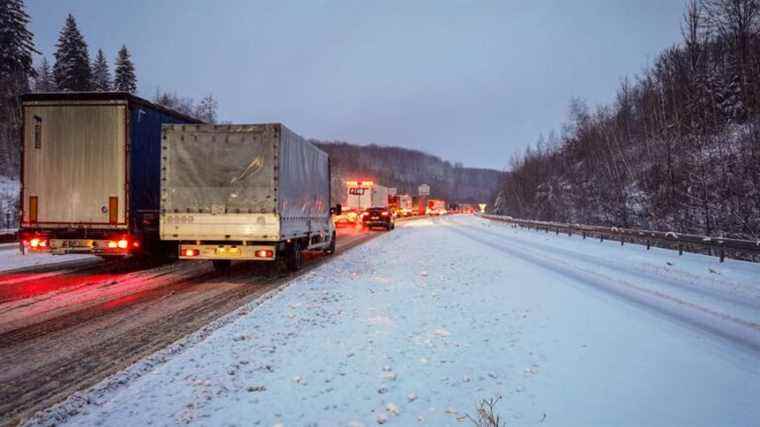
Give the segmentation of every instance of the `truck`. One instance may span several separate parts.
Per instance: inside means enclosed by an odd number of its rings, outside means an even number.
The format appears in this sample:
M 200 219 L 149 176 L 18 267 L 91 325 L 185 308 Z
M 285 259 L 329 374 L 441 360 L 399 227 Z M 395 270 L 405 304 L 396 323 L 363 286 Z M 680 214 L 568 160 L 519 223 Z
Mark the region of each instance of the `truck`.
M 362 213 L 371 208 L 388 208 L 388 188 L 368 180 L 356 181 L 358 180 L 351 180 L 346 182 L 346 186 L 347 192 L 345 205 L 343 205 L 342 214 L 335 218 L 335 223 L 339 225 L 352 224 L 356 224 L 360 223 Z
M 409 216 L 413 214 L 413 200 L 411 196 L 407 194 L 403 194 L 398 196 L 398 204 L 399 214 L 402 216 Z
M 74 253 L 98 255 L 104 257 L 123 257 L 138 254 L 156 254 L 162 251 L 158 230 L 161 142 L 161 125 L 165 123 L 196 123 L 200 121 L 127 93 L 117 92 L 28 93 L 21 97 L 22 126 L 21 139 L 21 201 L 22 211 L 19 236 L 20 248 L 23 254 L 49 253 L 57 255 Z
M 330 165 L 328 155 L 280 123 L 264 124 L 196 125 L 167 125 L 163 126 L 160 232 L 161 240 L 177 243 L 180 259 L 211 260 L 217 270 L 227 269 L 233 260 L 263 261 L 268 262 L 283 259 L 290 270 L 299 270 L 303 262 L 303 251 L 314 250 L 330 253 L 335 252 L 336 234 L 331 218 L 330 197 Z
M 441 215 L 445 215 L 447 212 L 446 206 L 448 206 L 444 200 L 434 199 L 429 199 L 427 203 L 426 215 L 435 215 L 433 216 Z

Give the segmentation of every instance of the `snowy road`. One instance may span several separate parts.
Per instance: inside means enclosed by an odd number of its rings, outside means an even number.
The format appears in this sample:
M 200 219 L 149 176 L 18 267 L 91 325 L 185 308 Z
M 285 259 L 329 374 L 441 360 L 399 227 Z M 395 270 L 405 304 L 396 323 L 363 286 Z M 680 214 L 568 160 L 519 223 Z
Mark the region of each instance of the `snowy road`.
M 464 415 L 475 415 L 476 400 L 504 395 L 496 409 L 511 425 L 691 425 L 756 425 L 760 417 L 760 364 L 758 316 L 760 293 L 760 266 L 736 261 L 719 264 L 716 258 L 626 246 L 521 230 L 474 217 L 451 217 L 407 223 L 296 279 L 286 288 L 240 309 L 206 329 L 152 356 L 34 419 L 38 422 L 86 425 L 168 425 L 191 422 L 203 425 L 375 425 L 462 425 Z
M 19 417 L 59 401 L 76 391 L 87 387 L 177 340 L 202 328 L 210 322 L 286 283 L 290 277 L 268 272 L 251 264 L 234 265 L 229 275 L 215 273 L 208 262 L 190 262 L 162 263 L 131 260 L 107 262 L 34 255 L 38 265 L 0 272 L 0 425 L 13 422 Z M 354 230 L 340 230 L 337 244 L 339 253 L 366 241 L 376 233 L 358 233 Z M 312 268 L 328 258 L 321 255 L 309 255 L 307 267 Z M 16 253 L 0 252 L 0 259 L 14 258 Z

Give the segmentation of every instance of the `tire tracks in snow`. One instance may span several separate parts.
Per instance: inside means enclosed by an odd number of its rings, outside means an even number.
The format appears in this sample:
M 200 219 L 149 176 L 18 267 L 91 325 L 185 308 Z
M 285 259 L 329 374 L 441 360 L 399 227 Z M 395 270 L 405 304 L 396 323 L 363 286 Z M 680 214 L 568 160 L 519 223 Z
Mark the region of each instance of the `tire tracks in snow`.
M 195 273 L 161 276 L 167 283 L 155 284 L 156 278 L 145 278 L 153 288 L 118 296 L 93 306 L 83 306 L 70 311 L 65 315 L 30 324 L 22 330 L 10 330 L 0 335 L 0 364 L 10 367 L 0 373 L 0 425 L 20 423 L 24 417 L 67 398 L 73 393 L 91 386 L 147 356 L 186 336 L 203 328 L 215 320 L 248 303 L 287 286 L 293 278 L 308 272 L 332 258 L 315 257 L 297 274 L 265 276 L 256 266 L 249 264 L 234 266 L 229 276 L 205 269 L 188 268 Z M 367 233 L 338 237 L 338 253 L 342 253 L 382 233 Z
M 543 251 L 537 251 L 514 239 L 510 239 L 510 246 L 493 240 L 493 236 L 486 231 L 449 221 L 449 230 L 476 242 L 539 267 L 607 292 L 622 299 L 635 303 L 645 308 L 654 310 L 669 317 L 700 329 L 756 352 L 760 352 L 760 324 L 719 312 L 677 297 L 649 289 L 599 273 L 579 268 L 566 260 Z

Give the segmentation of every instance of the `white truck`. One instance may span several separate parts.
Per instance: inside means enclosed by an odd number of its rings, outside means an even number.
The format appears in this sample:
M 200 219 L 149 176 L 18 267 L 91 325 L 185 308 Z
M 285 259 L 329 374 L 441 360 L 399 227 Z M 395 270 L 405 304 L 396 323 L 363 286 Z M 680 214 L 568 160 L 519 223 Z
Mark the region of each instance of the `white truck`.
M 370 208 L 388 208 L 388 188 L 374 183 L 373 181 L 347 181 L 346 184 L 347 191 L 346 202 L 343 208 L 343 213 L 335 218 L 335 224 L 358 224 L 361 219 L 361 214 L 366 210 Z
M 233 260 L 273 261 L 283 256 L 290 270 L 297 270 L 303 265 L 303 250 L 318 250 L 328 253 L 335 252 L 336 233 L 331 219 L 330 196 L 330 167 L 328 155 L 281 124 L 254 124 L 250 125 L 167 125 L 163 127 L 160 234 L 162 240 L 178 242 L 179 259 L 211 259 L 216 269 L 227 269 Z
M 403 194 L 398 196 L 398 202 L 399 206 L 398 207 L 400 215 L 404 216 L 408 216 L 412 215 L 413 204 L 413 200 L 411 196 L 407 194 Z

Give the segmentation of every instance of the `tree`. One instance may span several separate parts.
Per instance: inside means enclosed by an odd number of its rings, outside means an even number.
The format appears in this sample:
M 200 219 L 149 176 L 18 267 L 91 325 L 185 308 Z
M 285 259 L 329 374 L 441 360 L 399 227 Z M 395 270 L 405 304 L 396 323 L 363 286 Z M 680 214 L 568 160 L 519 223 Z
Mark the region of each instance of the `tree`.
M 204 97 L 196 107 L 193 116 L 205 122 L 210 123 L 217 123 L 217 112 L 218 104 L 213 95 L 209 94 L 208 96 Z
M 36 73 L 33 66 L 33 55 L 38 52 L 35 48 L 32 33 L 26 28 L 30 21 L 22 0 L 0 0 L 0 174 L 13 177 L 17 176 L 20 163 L 20 153 L 18 145 L 18 131 L 20 127 L 20 118 L 18 100 L 18 95 L 28 90 L 30 77 L 34 77 Z
M 115 68 L 114 89 L 118 91 L 127 92 L 133 94 L 137 92 L 137 80 L 134 66 L 131 60 L 131 55 L 124 44 L 118 52 L 115 64 Z
M 92 66 L 92 78 L 93 76 L 92 86 L 93 90 L 103 92 L 112 90 L 112 83 L 107 61 L 101 49 L 99 49 L 95 61 Z
M 30 20 L 24 8 L 23 0 L 0 0 L 0 80 L 5 81 L 10 78 L 14 78 L 20 75 L 35 76 L 32 57 L 34 53 L 40 54 L 35 48 L 32 33 L 26 28 Z
M 76 21 L 70 13 L 67 18 L 56 45 L 57 49 L 55 53 L 56 62 L 53 69 L 54 78 L 58 89 L 62 91 L 86 91 L 91 89 L 92 74 L 87 46 L 86 42 L 77 27 Z
M 46 57 L 43 57 L 41 62 L 36 71 L 36 76 L 34 79 L 34 92 L 52 92 L 56 91 L 55 83 L 49 63 Z

